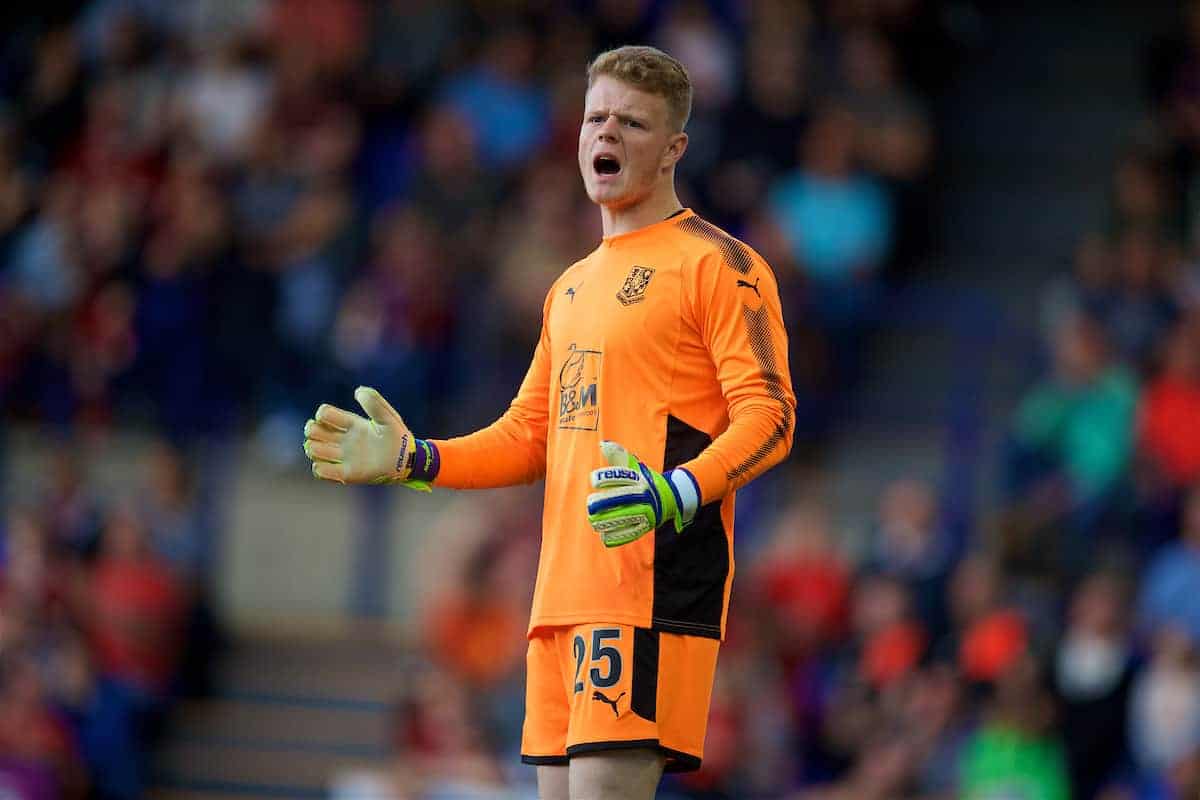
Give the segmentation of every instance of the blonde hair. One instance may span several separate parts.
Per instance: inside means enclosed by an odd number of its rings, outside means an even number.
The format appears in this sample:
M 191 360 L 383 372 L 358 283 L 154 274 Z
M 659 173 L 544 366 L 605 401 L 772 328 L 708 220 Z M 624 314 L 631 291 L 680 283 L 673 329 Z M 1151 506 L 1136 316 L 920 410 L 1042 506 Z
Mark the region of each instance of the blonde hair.
M 589 89 L 600 76 L 608 76 L 648 93 L 662 97 L 666 100 L 670 120 L 678 131 L 682 131 L 690 116 L 692 97 L 692 87 L 686 68 L 675 58 L 656 48 L 648 46 L 624 46 L 599 54 L 589 65 L 587 71 Z

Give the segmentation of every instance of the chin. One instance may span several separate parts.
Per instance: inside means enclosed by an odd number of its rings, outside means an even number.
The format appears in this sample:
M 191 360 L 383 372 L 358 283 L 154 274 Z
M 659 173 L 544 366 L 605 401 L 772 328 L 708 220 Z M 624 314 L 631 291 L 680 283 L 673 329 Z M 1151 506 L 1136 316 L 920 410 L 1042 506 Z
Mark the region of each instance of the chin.
M 617 192 L 603 187 L 589 192 L 589 197 L 595 205 L 611 208 L 619 208 L 625 205 L 625 193 Z

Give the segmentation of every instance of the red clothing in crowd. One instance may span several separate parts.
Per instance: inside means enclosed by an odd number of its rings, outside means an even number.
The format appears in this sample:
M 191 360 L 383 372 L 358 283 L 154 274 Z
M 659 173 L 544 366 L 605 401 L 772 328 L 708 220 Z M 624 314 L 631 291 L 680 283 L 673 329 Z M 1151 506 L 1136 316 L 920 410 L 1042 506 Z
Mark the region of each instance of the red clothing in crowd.
M 1200 476 L 1200 384 L 1170 376 L 1164 376 L 1150 386 L 1144 394 L 1140 411 L 1140 443 L 1142 452 L 1152 458 L 1174 485 L 1187 485 Z
M 101 672 L 138 684 L 152 691 L 164 691 L 172 677 L 181 643 L 186 605 L 183 587 L 168 567 L 151 560 L 108 559 L 101 562 L 96 568 L 92 582 L 93 613 L 89 632 Z

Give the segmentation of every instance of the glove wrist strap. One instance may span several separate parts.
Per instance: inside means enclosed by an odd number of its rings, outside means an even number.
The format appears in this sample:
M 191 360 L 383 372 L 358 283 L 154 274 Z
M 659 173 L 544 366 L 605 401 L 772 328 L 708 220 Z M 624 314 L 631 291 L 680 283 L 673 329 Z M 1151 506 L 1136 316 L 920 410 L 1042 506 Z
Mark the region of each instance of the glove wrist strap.
M 675 468 L 667 472 L 665 476 L 675 498 L 677 510 L 677 528 L 681 529 L 692 521 L 700 504 L 700 493 L 698 483 L 694 477 L 687 469 Z
M 434 480 L 440 470 L 440 454 L 435 444 L 428 440 L 414 439 L 414 450 L 409 457 L 407 480 L 429 484 Z

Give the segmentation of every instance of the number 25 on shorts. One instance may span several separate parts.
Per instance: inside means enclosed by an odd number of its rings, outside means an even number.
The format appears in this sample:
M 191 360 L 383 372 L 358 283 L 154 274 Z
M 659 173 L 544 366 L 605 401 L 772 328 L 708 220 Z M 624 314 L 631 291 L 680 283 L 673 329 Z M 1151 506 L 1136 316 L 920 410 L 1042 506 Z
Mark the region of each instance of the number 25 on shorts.
M 602 689 L 614 686 L 620 681 L 622 674 L 622 657 L 620 649 L 609 642 L 620 643 L 622 629 L 609 627 L 601 627 L 591 630 L 590 655 L 584 636 L 577 634 L 573 640 L 573 649 L 576 663 L 574 685 L 574 692 L 579 693 L 585 689 L 584 678 L 586 676 L 594 688 Z M 589 669 L 584 673 L 585 660 L 589 663 Z

